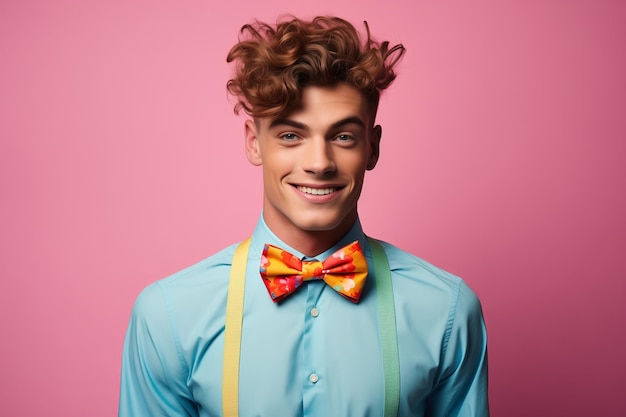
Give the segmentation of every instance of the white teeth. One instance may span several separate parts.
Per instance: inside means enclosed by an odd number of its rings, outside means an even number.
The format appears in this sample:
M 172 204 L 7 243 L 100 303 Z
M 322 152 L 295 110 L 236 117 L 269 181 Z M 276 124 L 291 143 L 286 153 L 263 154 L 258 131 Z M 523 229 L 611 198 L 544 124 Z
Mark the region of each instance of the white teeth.
M 338 189 L 334 188 L 314 188 L 301 186 L 297 186 L 297 189 L 301 191 L 302 192 L 313 195 L 326 195 L 334 192 Z

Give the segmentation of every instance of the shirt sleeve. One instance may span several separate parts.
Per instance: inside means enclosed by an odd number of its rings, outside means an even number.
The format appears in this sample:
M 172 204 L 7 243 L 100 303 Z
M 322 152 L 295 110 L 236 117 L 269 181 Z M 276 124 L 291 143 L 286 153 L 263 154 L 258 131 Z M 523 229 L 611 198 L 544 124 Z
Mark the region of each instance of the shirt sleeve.
M 185 385 L 187 369 L 178 351 L 174 322 L 169 315 L 162 288 L 156 283 L 143 290 L 135 302 L 127 331 L 123 350 L 119 412 L 119 417 L 158 416 L 198 416 L 197 410 Z
M 427 417 L 489 417 L 489 412 L 487 384 L 488 386 L 487 357 L 487 334 L 480 303 L 475 293 L 461 280 L 455 298 L 453 295 L 453 301 L 442 349 L 443 358 L 440 370 L 440 376 L 427 403 Z

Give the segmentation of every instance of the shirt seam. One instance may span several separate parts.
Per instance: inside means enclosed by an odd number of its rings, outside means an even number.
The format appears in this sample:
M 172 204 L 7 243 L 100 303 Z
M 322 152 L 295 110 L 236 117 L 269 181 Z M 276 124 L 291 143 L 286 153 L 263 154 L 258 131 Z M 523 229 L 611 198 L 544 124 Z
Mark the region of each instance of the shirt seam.
M 442 345 L 441 356 L 441 360 L 440 364 L 441 366 L 445 365 L 445 359 L 447 352 L 452 331 L 456 316 L 459 299 L 460 291 L 460 281 L 457 281 L 456 285 L 453 288 L 452 298 L 445 330 Z M 446 377 L 444 374 L 444 370 L 442 367 L 438 381 L 439 382 Z
M 174 308 L 170 298 L 167 294 L 164 287 L 159 283 L 159 287 L 162 293 L 165 302 L 166 310 L 170 326 L 170 329 L 174 343 L 178 359 L 182 368 L 183 372 L 188 375 L 189 373 L 189 366 L 185 360 L 182 352 L 183 350 L 178 331 L 178 328 L 176 324 Z M 168 385 L 173 386 L 170 379 L 168 376 Z

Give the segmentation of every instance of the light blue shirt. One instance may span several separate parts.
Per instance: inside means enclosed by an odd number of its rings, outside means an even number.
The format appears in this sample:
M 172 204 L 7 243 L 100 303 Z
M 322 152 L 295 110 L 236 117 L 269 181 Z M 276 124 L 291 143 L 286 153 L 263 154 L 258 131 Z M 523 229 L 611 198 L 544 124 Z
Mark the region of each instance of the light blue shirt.
M 248 257 L 241 351 L 239 406 L 240 417 L 350 417 L 383 416 L 384 392 L 381 346 L 378 333 L 375 279 L 368 278 L 359 303 L 355 304 L 345 299 L 322 281 L 309 281 L 279 304 L 273 303 L 257 271 L 264 243 L 276 245 L 302 258 L 303 254 L 286 245 L 273 234 L 261 219 L 255 228 Z M 226 298 L 235 244 L 198 263 L 144 289 L 135 302 L 124 345 L 119 412 L 120 417 L 191 416 L 222 416 L 222 367 Z M 461 279 L 391 245 L 383 243 L 390 265 L 395 304 L 400 366 L 400 416 L 488 416 L 486 331 L 479 301 L 474 293 Z M 321 261 L 341 247 L 358 239 L 364 249 L 371 273 L 373 269 L 369 245 L 358 220 L 348 234 L 336 246 L 314 258 Z

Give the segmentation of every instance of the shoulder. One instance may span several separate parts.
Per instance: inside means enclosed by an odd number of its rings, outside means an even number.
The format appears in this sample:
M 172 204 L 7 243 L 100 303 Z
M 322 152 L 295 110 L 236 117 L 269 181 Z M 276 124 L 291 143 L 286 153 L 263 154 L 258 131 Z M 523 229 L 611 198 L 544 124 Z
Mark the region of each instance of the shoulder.
M 165 278 L 155 281 L 143 289 L 136 299 L 133 310 L 133 316 L 156 317 L 165 311 L 174 312 L 185 304 L 192 312 L 195 306 L 200 307 L 214 298 L 220 296 L 220 288 L 226 288 L 232 263 L 232 257 L 238 244 L 234 244 L 200 261 Z
M 154 283 L 163 288 L 169 289 L 205 281 L 215 279 L 219 272 L 229 271 L 232 264 L 232 258 L 235 250 L 238 244 L 233 244 L 210 256 L 192 265 Z
M 439 287 L 452 289 L 458 287 L 463 281 L 461 278 L 443 269 L 432 264 L 421 258 L 387 242 L 382 241 L 378 241 L 384 249 L 389 263 L 390 270 L 394 275 L 411 281 L 425 283 Z
M 396 246 L 383 241 L 377 241 L 383 246 L 388 259 L 396 295 L 401 293 L 405 297 L 414 297 L 430 308 L 437 306 L 448 310 L 450 314 L 455 314 L 459 309 L 464 314 L 480 311 L 480 303 L 475 293 L 462 278 Z

